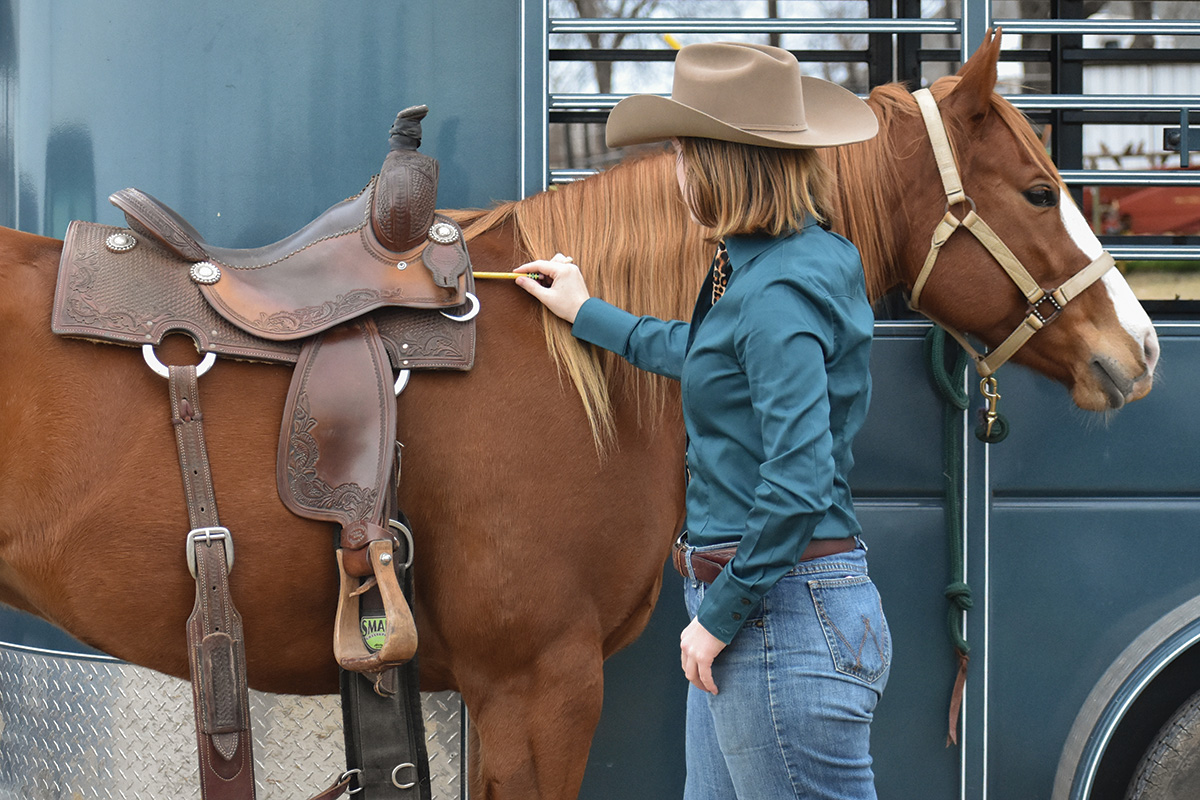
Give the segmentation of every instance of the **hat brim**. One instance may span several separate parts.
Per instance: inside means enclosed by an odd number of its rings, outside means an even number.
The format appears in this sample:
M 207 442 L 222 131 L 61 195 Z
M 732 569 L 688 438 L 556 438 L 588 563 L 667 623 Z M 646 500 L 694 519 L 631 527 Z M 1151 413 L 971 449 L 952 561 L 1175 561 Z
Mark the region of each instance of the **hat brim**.
M 662 141 L 674 137 L 699 137 L 769 147 L 798 149 L 835 146 L 868 140 L 878 133 L 878 120 L 870 107 L 853 93 L 834 83 L 805 75 L 802 82 L 807 128 L 801 131 L 760 130 L 741 128 L 667 97 L 655 95 L 635 95 L 622 99 L 611 111 L 606 128 L 606 141 L 609 148 Z

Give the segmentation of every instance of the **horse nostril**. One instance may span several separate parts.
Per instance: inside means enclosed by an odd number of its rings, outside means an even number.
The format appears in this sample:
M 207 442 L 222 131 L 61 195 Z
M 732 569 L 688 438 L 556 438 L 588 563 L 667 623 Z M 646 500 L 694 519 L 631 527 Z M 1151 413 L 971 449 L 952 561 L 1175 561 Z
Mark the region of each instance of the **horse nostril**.
M 1098 380 L 1099 386 L 1108 399 L 1109 408 L 1120 409 L 1132 393 L 1133 381 L 1125 377 L 1118 365 L 1108 358 L 1103 356 L 1099 356 L 1092 359 L 1091 366 L 1093 373 Z
M 1146 375 L 1152 375 L 1154 371 L 1160 355 L 1160 346 L 1155 332 L 1152 327 L 1143 338 L 1143 354 L 1146 365 Z

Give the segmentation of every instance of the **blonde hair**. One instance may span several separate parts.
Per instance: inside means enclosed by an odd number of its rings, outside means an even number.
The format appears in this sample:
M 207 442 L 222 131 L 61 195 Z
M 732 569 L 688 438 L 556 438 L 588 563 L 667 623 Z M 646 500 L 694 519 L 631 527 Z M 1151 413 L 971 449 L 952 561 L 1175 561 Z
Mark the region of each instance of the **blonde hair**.
M 680 137 L 680 155 L 684 164 L 687 192 L 685 200 L 699 223 L 711 229 L 710 237 L 713 241 L 736 234 L 764 234 L 775 236 L 801 227 L 807 213 L 824 222 L 821 209 L 826 207 L 831 186 L 832 174 L 816 150 L 763 147 L 710 139 Z

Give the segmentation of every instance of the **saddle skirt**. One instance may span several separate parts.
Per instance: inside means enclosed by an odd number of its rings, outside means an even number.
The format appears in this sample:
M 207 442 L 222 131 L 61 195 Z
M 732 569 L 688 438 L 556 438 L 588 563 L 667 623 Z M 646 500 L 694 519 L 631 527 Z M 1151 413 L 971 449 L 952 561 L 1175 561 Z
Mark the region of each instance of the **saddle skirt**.
M 306 337 L 371 312 L 393 366 L 400 369 L 470 369 L 474 359 L 474 325 L 449 320 L 439 312 L 462 313 L 464 292 L 473 291 L 473 280 L 461 234 L 452 245 L 429 245 L 402 270 L 361 249 L 370 226 L 343 234 L 354 246 L 328 247 L 324 271 L 332 275 L 346 269 L 352 277 L 374 270 L 392 280 L 397 272 L 412 283 L 399 282 L 393 287 L 345 287 L 322 299 L 317 290 L 288 288 L 288 269 L 293 267 L 297 278 L 317 270 L 315 259 L 284 259 L 274 266 L 281 267 L 278 279 L 266 271 L 226 269 L 217 284 L 205 286 L 192 280 L 193 261 L 183 258 L 152 237 L 111 226 L 77 221 L 70 224 L 63 246 L 51 325 L 56 334 L 135 346 L 160 344 L 167 334 L 180 331 L 193 337 L 199 351 L 254 361 L 295 363 Z M 435 286 L 424 264 L 432 248 L 439 259 L 468 265 L 457 278 L 457 291 Z M 108 243 L 114 235 L 136 238 L 133 248 L 113 252 Z M 214 288 L 225 282 L 239 298 L 224 303 Z M 290 294 L 300 306 L 284 309 L 279 299 Z M 437 221 L 458 227 L 439 214 Z M 325 283 L 348 280 L 343 276 L 328 279 Z M 309 249 L 316 255 L 320 244 Z

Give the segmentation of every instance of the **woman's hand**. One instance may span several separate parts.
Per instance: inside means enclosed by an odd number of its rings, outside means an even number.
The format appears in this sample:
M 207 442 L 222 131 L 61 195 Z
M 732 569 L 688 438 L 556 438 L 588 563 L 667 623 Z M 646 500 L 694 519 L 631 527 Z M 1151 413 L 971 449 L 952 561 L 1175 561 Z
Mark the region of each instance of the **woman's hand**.
M 681 658 L 683 670 L 690 683 L 700 690 L 716 695 L 718 690 L 712 676 L 712 664 L 716 656 L 725 648 L 726 644 L 714 636 L 701 625 L 696 617 L 681 633 Z
M 551 260 L 536 260 L 517 267 L 513 271 L 518 273 L 537 272 L 550 279 L 551 285 L 547 287 L 528 277 L 517 278 L 516 283 L 546 305 L 552 313 L 572 324 L 580 308 L 590 296 L 584 280 L 578 268 L 572 262 L 571 257 L 560 254 L 555 255 Z

